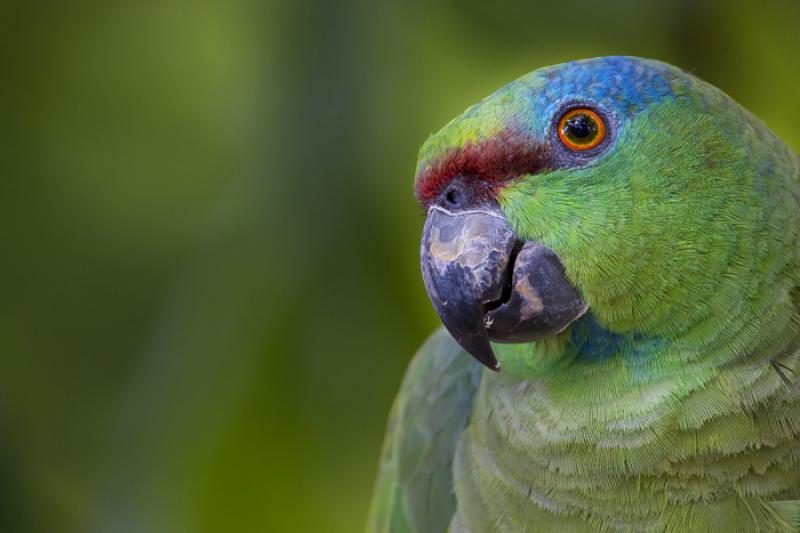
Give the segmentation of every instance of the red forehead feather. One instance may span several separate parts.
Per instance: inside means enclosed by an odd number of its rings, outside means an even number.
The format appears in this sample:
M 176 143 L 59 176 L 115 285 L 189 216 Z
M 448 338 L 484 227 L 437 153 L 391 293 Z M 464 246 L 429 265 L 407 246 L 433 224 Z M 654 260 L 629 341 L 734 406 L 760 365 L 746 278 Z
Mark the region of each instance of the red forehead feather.
M 424 206 L 433 201 L 448 183 L 458 176 L 462 176 L 471 180 L 479 180 L 489 185 L 489 190 L 494 191 L 505 182 L 523 175 L 536 173 L 548 166 L 548 155 L 545 145 L 534 142 L 529 136 L 505 132 L 494 137 L 474 143 L 468 143 L 464 147 L 447 151 L 440 157 L 431 161 L 418 176 L 415 188 L 418 201 Z

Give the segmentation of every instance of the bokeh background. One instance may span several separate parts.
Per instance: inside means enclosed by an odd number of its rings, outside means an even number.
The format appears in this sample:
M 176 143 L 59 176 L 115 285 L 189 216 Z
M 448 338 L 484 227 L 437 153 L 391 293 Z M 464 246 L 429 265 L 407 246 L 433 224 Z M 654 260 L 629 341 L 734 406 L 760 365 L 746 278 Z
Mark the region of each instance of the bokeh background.
M 719 86 L 758 114 L 796 150 L 800 148 L 800 2 L 760 2 L 607 0 L 597 3 L 460 0 L 440 1 L 139 1 L 77 0 L 73 2 L 3 2 L 0 8 L 0 247 L 0 530 L 7 532 L 350 532 L 362 530 L 387 413 L 409 357 L 437 322 L 424 293 L 417 267 L 418 238 L 423 218 L 411 194 L 416 151 L 426 136 L 477 99 L 536 67 L 587 56 L 629 54 L 655 57 L 680 65 Z

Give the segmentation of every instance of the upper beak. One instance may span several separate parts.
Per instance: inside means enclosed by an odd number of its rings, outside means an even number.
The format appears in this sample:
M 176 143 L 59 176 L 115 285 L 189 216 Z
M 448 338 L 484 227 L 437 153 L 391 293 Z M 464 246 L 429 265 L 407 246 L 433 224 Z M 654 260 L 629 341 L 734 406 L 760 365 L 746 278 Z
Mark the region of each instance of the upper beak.
M 429 210 L 423 233 L 421 249 L 421 263 L 424 282 L 430 298 L 445 327 L 464 349 L 489 368 L 500 370 L 489 339 L 500 342 L 527 342 L 548 337 L 563 331 L 569 324 L 584 314 L 587 308 L 576 289 L 566 280 L 563 267 L 556 253 L 538 243 L 519 241 L 498 206 L 489 206 L 484 209 L 451 212 L 434 204 Z

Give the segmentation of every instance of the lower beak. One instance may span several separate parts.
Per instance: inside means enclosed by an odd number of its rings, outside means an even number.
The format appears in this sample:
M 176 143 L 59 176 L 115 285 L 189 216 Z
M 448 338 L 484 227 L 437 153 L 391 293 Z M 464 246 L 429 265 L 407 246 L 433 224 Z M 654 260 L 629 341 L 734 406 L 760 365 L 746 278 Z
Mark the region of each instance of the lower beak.
M 500 342 L 529 342 L 557 334 L 586 312 L 587 307 L 574 287 L 567 281 L 559 258 L 553 251 L 538 243 L 519 241 L 499 208 L 494 206 L 481 210 L 451 212 L 438 206 L 432 206 L 429 210 L 423 233 L 421 249 L 421 263 L 424 282 L 430 298 L 442 322 L 454 338 L 464 349 L 489 368 L 499 371 L 500 367 L 489 340 Z

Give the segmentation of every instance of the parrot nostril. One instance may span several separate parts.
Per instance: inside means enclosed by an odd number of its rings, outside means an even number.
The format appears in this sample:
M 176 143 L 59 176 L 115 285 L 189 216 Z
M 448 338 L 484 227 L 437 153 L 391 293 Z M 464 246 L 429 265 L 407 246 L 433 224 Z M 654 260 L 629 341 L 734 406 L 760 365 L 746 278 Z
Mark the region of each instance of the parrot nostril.
M 462 194 L 456 189 L 451 189 L 445 194 L 444 198 L 447 205 L 452 208 L 460 207 L 462 200 Z

